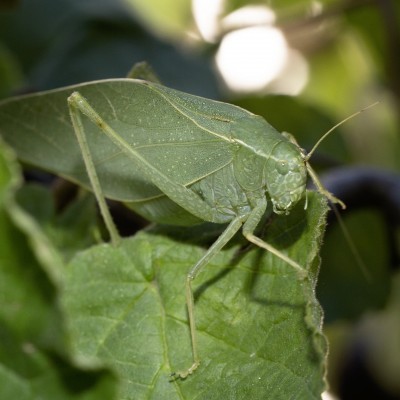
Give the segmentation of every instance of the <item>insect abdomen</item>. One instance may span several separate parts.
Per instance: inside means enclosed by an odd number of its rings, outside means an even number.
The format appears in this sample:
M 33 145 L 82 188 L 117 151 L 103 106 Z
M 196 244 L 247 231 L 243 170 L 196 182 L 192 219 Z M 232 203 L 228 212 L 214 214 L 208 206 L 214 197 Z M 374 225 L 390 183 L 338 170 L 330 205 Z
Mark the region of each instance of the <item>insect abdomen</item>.
M 147 199 L 143 201 L 131 202 L 125 203 L 128 207 L 146 219 L 153 222 L 164 224 L 183 226 L 190 226 L 205 222 L 187 211 L 164 195 L 159 195 L 161 196 L 151 199 Z

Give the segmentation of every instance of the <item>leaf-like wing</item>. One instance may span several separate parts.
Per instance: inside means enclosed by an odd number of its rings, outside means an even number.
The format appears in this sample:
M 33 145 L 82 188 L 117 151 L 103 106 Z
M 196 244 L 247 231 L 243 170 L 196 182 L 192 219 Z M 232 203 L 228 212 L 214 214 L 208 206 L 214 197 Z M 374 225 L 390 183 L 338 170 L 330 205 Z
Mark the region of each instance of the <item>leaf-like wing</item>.
M 93 82 L 8 100 L 0 103 L 0 133 L 8 143 L 14 147 L 20 159 L 31 164 L 50 171 L 90 187 L 80 152 L 70 120 L 67 99 L 72 92 L 79 91 L 104 120 L 127 142 L 152 164 L 177 183 L 187 185 L 227 165 L 232 159 L 235 146 L 230 139 L 231 121 L 251 115 L 246 111 L 234 106 L 182 93 L 143 81 L 130 79 L 119 79 Z M 134 162 L 124 154 L 92 123 L 84 116 L 83 121 L 90 148 L 105 196 L 124 201 L 136 201 L 160 195 L 160 191 L 137 172 Z

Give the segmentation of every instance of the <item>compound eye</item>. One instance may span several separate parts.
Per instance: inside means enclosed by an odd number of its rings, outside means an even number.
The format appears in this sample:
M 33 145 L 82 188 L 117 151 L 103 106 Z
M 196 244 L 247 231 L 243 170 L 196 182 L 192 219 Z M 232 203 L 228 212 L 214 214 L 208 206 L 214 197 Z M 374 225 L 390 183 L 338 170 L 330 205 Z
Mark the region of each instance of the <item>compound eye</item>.
M 289 171 L 289 166 L 287 161 L 285 160 L 280 160 L 279 162 L 278 160 L 277 167 L 278 173 L 282 175 L 286 175 Z

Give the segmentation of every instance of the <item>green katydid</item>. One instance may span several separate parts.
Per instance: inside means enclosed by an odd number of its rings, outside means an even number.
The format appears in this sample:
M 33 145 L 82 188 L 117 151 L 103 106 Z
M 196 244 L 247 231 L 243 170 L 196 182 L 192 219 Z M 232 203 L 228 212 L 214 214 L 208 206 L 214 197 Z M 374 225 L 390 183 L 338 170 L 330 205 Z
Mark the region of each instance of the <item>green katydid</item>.
M 316 175 L 307 162 L 308 158 L 297 145 L 290 136 L 280 134 L 262 119 L 250 114 L 237 120 L 234 115 L 235 107 L 219 112 L 220 104 L 191 96 L 171 90 L 153 83 L 136 81 L 137 85 L 142 85 L 168 101 L 171 105 L 201 128 L 205 137 L 189 139 L 190 149 L 194 143 L 201 145 L 204 141 L 213 143 L 216 149 L 220 148 L 221 162 L 210 171 L 206 166 L 210 156 L 205 152 L 205 157 L 195 160 L 198 167 L 203 166 L 202 176 L 196 177 L 182 185 L 163 163 L 146 157 L 143 144 L 132 146 L 124 140 L 108 125 L 79 92 L 74 92 L 68 99 L 74 129 L 81 147 L 89 177 L 111 236 L 115 241 L 118 236 L 108 211 L 86 140 L 80 114 L 84 115 L 95 124 L 123 151 L 137 163 L 144 176 L 164 193 L 173 202 L 191 214 L 203 220 L 215 223 L 229 223 L 225 230 L 197 263 L 189 271 L 186 281 L 186 296 L 192 345 L 193 363 L 186 371 L 173 373 L 181 378 L 185 378 L 199 366 L 200 360 L 197 348 L 192 282 L 201 270 L 210 260 L 241 228 L 246 239 L 279 257 L 297 270 L 301 278 L 306 277 L 306 272 L 298 263 L 254 235 L 254 231 L 267 210 L 267 196 L 271 200 L 273 212 L 277 214 L 287 213 L 304 196 L 307 174 L 307 170 L 321 192 L 334 202 L 341 202 L 322 187 Z M 160 147 L 157 156 L 161 157 L 163 145 L 174 143 L 178 146 L 187 139 L 183 131 L 175 141 L 169 138 L 150 146 Z M 215 120 L 225 127 L 220 130 L 209 127 Z M 175 215 L 167 216 L 172 218 L 172 223 L 182 224 L 181 216 L 175 220 Z M 137 210 L 148 218 L 157 220 L 141 210 Z M 189 152 L 183 159 L 189 159 Z
M 64 107 L 57 120 L 61 127 L 71 129 L 68 111 L 80 146 L 88 176 L 113 242 L 117 243 L 119 237 L 104 200 L 112 190 L 112 179 L 105 180 L 105 176 L 124 178 L 124 171 L 129 170 L 126 191 L 119 194 L 118 199 L 127 201 L 133 210 L 152 221 L 185 226 L 205 221 L 228 225 L 225 230 L 197 263 L 189 271 L 186 282 L 186 297 L 192 346 L 193 362 L 187 369 L 174 375 L 184 378 L 195 371 L 200 362 L 197 346 L 192 282 L 209 261 L 241 229 L 246 239 L 280 258 L 295 269 L 303 280 L 307 275 L 306 270 L 294 260 L 254 235 L 255 230 L 265 213 L 287 214 L 305 195 L 307 174 L 312 178 L 318 190 L 332 202 L 345 205 L 324 189 L 307 161 L 319 143 L 306 155 L 289 135 L 279 133 L 262 118 L 235 106 L 197 97 L 176 91 L 155 83 L 132 79 L 120 79 L 91 83 L 80 86 L 49 92 L 48 109 Z M 109 144 L 104 154 L 94 154 L 89 144 L 94 140 L 107 140 Z M 63 174 L 79 181 L 76 164 L 81 162 L 76 159 Z M 114 169 L 110 168 L 122 153 L 125 158 Z M 108 93 L 118 94 L 118 103 L 108 97 Z M 60 136 L 60 141 L 65 140 L 66 149 L 70 144 L 69 139 Z M 63 143 L 52 143 L 62 149 Z M 329 130 L 320 140 L 324 138 L 333 130 Z M 93 162 L 100 159 L 104 162 Z

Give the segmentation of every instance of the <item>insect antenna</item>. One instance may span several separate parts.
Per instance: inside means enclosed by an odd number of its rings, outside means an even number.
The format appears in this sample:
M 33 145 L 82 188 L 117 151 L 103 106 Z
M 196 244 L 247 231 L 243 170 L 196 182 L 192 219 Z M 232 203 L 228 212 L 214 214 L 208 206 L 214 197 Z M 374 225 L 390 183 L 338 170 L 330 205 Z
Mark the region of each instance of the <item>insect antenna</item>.
M 316 143 L 310 151 L 305 156 L 305 161 L 308 161 L 321 143 L 324 140 L 337 128 L 346 122 L 351 119 L 372 107 L 378 104 L 380 102 L 376 102 L 354 113 L 347 117 L 327 131 Z
M 331 204 L 331 207 L 334 212 L 338 222 L 341 230 L 352 254 L 354 258 L 364 277 L 368 283 L 372 283 L 372 278 L 370 273 L 356 246 L 342 217 L 338 209 L 335 204 Z
M 309 174 L 315 185 L 318 191 L 328 199 L 337 219 L 341 230 L 354 257 L 357 264 L 366 280 L 370 283 L 372 280 L 371 276 L 351 237 L 349 232 L 336 206 L 338 203 L 344 210 L 347 206 L 339 199 L 330 193 L 322 184 L 317 175 L 308 162 L 311 157 L 322 141 L 326 139 L 335 129 L 349 120 L 370 108 L 378 104 L 380 102 L 376 102 L 352 114 L 331 128 L 320 138 L 309 152 L 303 157 Z
M 380 102 L 376 102 L 352 114 L 334 126 L 325 133 L 316 143 L 313 147 L 308 154 L 304 154 L 304 159 L 308 173 L 313 181 L 318 191 L 326 197 L 331 203 L 335 203 L 340 205 L 344 209 L 346 208 L 345 204 L 341 200 L 337 198 L 324 188 L 317 175 L 308 162 L 311 157 L 320 144 L 337 128 L 349 120 L 360 114 L 370 108 L 378 104 Z

